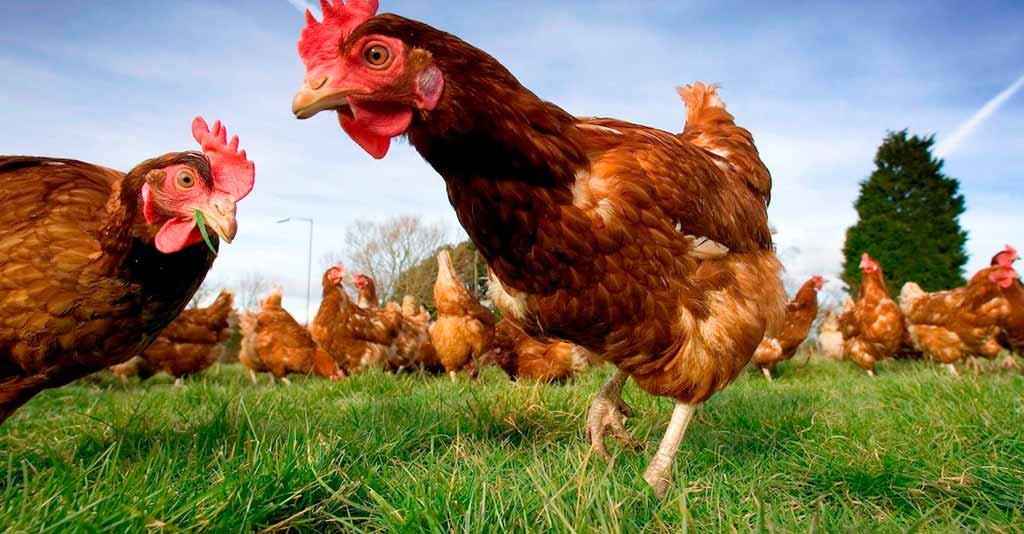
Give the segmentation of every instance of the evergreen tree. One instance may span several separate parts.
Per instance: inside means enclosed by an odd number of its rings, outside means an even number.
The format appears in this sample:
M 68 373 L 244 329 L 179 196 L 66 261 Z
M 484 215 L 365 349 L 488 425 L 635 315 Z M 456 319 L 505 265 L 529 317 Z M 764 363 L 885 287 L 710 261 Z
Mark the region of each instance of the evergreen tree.
M 864 252 L 870 253 L 883 267 L 890 290 L 895 296 L 907 281 L 917 282 L 927 291 L 944 290 L 964 284 L 964 269 L 967 259 L 965 248 L 967 235 L 960 226 L 959 217 L 965 210 L 965 199 L 959 192 L 959 182 L 941 173 L 944 162 L 932 156 L 934 137 L 910 136 L 906 130 L 889 134 L 878 150 L 875 160 L 876 169 L 866 181 L 862 182 L 860 196 L 855 204 L 860 220 L 848 230 L 844 250 L 845 259 L 843 278 L 855 295 L 861 283 L 860 259 Z

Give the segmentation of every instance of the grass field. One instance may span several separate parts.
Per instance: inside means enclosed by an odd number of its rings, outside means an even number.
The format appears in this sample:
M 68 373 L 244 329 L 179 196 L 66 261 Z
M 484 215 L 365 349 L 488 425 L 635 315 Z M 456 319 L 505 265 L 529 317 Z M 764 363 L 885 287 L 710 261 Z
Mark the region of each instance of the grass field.
M 239 367 L 221 367 L 176 389 L 165 379 L 126 387 L 110 379 L 94 379 L 40 395 L 0 429 L 0 529 L 11 531 L 210 530 L 337 530 L 466 532 L 543 531 L 926 531 L 977 530 L 1001 532 L 1024 531 L 1024 376 L 1007 372 L 955 377 L 924 363 L 887 363 L 873 381 L 847 363 L 784 364 L 774 385 L 751 372 L 709 402 L 696 418 L 678 458 L 676 485 L 664 502 L 656 501 L 639 477 L 670 416 L 670 401 L 650 398 L 629 384 L 625 396 L 638 413 L 629 423 L 637 436 L 650 444 L 646 452 L 619 450 L 613 466 L 590 456 L 581 429 L 588 401 L 611 370 L 602 368 L 566 386 L 514 385 L 489 368 L 480 383 L 416 376 L 361 375 L 339 384 L 298 378 L 292 386 L 251 385 Z

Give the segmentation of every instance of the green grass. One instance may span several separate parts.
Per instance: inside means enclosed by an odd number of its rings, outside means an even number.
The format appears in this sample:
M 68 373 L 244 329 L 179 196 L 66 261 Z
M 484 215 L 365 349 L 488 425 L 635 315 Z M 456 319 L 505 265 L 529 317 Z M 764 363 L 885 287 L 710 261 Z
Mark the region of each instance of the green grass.
M 125 386 L 108 378 L 92 379 L 39 396 L 0 429 L 0 531 L 138 531 L 161 526 L 169 531 L 334 530 L 469 532 L 540 531 L 846 531 L 1024 531 L 1024 377 L 1006 372 L 957 377 L 924 363 L 888 362 L 874 381 L 847 363 L 783 364 L 773 385 L 752 371 L 710 401 L 695 419 L 678 458 L 675 486 L 665 501 L 656 501 L 639 477 L 670 416 L 670 401 L 651 398 L 629 384 L 625 396 L 638 412 L 628 425 L 650 447 L 641 453 L 619 450 L 613 466 L 590 456 L 581 429 L 588 402 L 611 369 L 601 369 L 565 386 L 515 385 L 490 368 L 479 383 L 420 376 L 361 375 L 339 384 L 297 378 L 292 386 L 251 385 L 240 368 L 222 366 L 175 389 L 167 379 Z

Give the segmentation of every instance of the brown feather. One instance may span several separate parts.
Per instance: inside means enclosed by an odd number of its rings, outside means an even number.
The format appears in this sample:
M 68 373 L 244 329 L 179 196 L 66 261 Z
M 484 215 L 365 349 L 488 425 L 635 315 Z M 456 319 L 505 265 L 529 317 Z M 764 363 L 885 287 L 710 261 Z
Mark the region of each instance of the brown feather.
M 209 169 L 200 153 L 169 154 L 143 163 L 127 174 L 73 160 L 20 157 L 0 157 L 0 201 L 5 207 L 0 213 L 0 405 L 8 414 L 44 388 L 56 387 L 123 361 L 143 351 L 180 312 L 200 285 L 215 257 L 206 247 L 191 247 L 170 256 L 158 252 L 152 242 L 158 228 L 145 223 L 138 204 L 145 175 L 152 169 L 183 161 L 208 173 Z

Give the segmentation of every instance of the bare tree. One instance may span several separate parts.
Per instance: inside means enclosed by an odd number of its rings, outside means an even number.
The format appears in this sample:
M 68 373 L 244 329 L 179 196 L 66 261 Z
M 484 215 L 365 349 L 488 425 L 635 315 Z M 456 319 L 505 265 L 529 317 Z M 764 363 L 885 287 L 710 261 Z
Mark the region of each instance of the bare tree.
M 445 243 L 447 231 L 441 223 L 426 223 L 418 216 L 401 216 L 387 219 L 381 222 L 362 220 L 357 221 L 347 229 L 345 238 L 346 254 L 350 261 L 353 272 L 361 272 L 373 278 L 377 285 L 378 295 L 386 301 L 399 300 L 403 295 L 398 294 L 398 282 L 402 274 L 431 256 Z
M 236 300 L 237 306 L 242 310 L 255 310 L 259 308 L 260 299 L 268 293 L 272 287 L 271 281 L 262 273 L 254 271 L 250 271 L 241 275 L 236 284 L 237 289 Z

